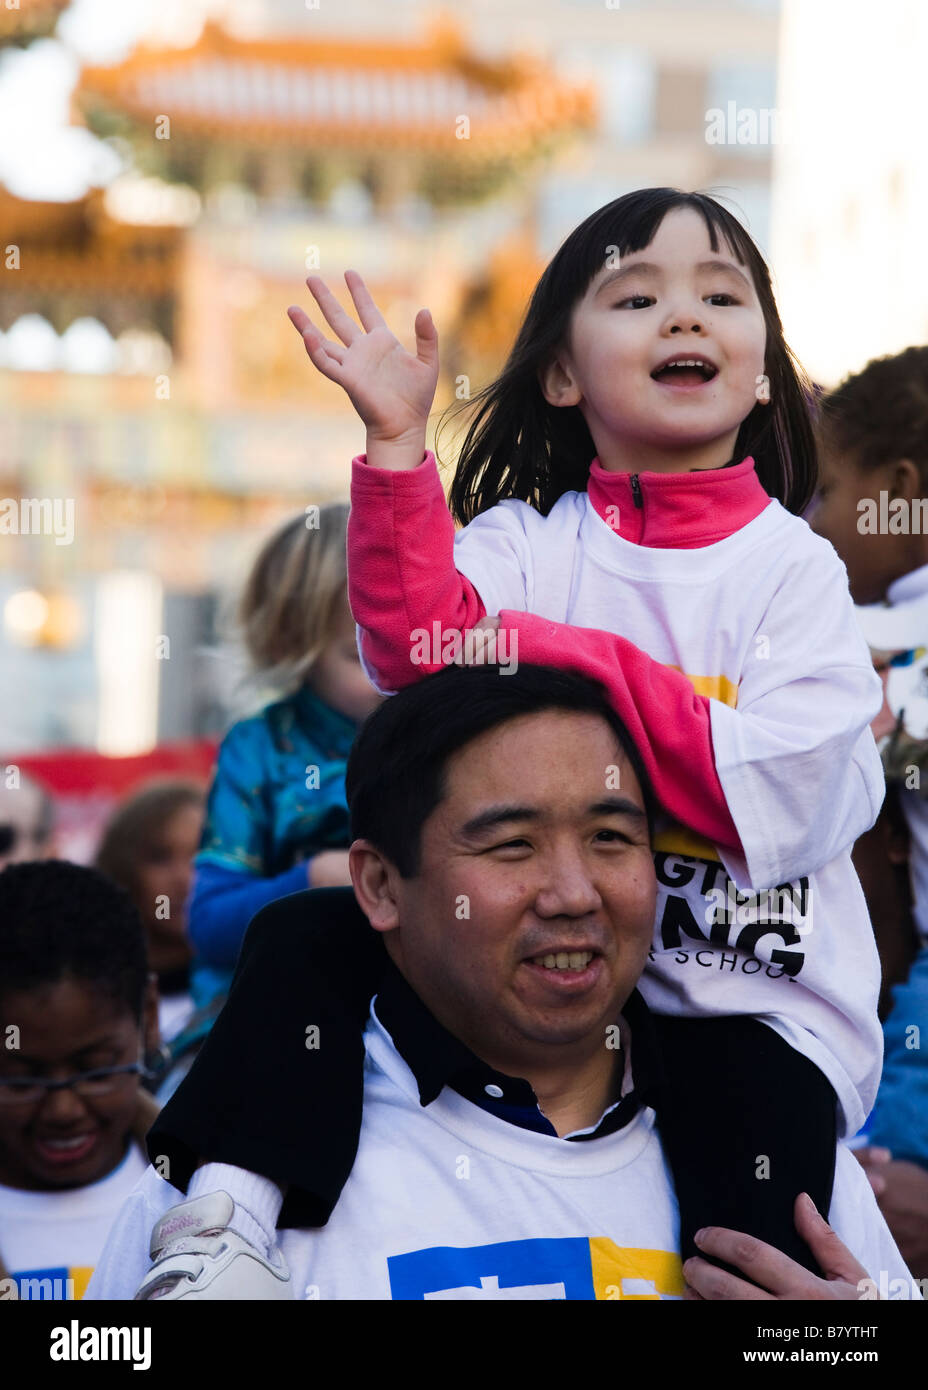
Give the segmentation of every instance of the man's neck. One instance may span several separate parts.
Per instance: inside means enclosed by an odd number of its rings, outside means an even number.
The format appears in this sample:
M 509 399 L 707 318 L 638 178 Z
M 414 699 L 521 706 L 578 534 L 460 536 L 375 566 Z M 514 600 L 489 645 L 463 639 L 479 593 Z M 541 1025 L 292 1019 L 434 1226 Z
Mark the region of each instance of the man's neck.
M 536 1094 L 540 1109 L 560 1136 L 595 1126 L 608 1106 L 619 1098 L 622 1076 L 620 1051 L 610 1052 L 600 1047 L 598 1054 L 590 1058 L 588 1062 L 562 1069 L 547 1069 L 539 1074 L 526 1069 L 524 1075 Z

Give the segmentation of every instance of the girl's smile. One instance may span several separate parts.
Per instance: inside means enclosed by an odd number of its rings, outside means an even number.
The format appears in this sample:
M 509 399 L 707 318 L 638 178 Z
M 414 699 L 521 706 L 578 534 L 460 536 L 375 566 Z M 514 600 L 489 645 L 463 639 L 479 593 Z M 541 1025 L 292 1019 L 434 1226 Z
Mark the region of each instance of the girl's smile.
M 574 310 L 566 346 L 542 374 L 541 385 L 547 400 L 555 406 L 577 405 L 585 418 L 603 466 L 616 471 L 680 471 L 721 466 L 731 458 L 741 424 L 757 403 L 756 381 L 764 372 L 766 329 L 763 312 L 749 272 L 737 262 L 722 239 L 713 250 L 703 217 L 691 208 L 669 211 L 648 247 L 623 257 L 620 267 L 604 266 Z

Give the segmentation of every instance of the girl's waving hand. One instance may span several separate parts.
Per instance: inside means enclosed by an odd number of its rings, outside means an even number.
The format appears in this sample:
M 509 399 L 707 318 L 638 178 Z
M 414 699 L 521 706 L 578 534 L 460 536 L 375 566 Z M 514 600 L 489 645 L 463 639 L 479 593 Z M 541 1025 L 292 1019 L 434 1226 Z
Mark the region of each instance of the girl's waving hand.
M 416 353 L 406 351 L 385 321 L 359 272 L 345 271 L 345 279 L 360 320 L 361 327 L 344 311 L 322 277 L 310 276 L 306 282 L 330 328 L 340 341 L 325 338 L 302 309 L 291 305 L 287 314 L 302 337 L 309 359 L 324 376 L 342 386 L 367 429 L 368 443 L 411 445 L 412 467 L 421 461 L 427 421 L 437 385 L 438 369 L 438 335 L 428 309 L 421 309 L 415 319 Z

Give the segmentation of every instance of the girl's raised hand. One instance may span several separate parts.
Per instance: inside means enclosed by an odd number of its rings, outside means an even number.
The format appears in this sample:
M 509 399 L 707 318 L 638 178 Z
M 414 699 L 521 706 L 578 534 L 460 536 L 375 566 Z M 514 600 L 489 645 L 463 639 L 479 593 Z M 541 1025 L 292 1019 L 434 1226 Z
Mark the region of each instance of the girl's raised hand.
M 326 320 L 341 342 L 326 339 L 300 307 L 290 306 L 288 316 L 302 337 L 309 359 L 324 376 L 342 386 L 367 429 L 368 439 L 391 444 L 423 440 L 438 378 L 438 335 L 428 310 L 420 310 L 415 319 L 416 355 L 405 349 L 387 325 L 359 273 L 346 270 L 345 279 L 360 320 L 361 328 L 341 307 L 321 276 L 310 276 L 306 283 Z

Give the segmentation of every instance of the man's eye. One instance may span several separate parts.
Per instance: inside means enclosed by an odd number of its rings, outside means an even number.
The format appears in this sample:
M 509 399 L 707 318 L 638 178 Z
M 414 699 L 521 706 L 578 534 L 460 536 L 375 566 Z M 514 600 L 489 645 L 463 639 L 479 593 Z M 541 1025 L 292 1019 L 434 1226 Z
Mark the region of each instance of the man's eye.
M 630 843 L 628 837 L 620 832 L 610 829 L 605 829 L 596 833 L 599 835 L 605 835 L 611 837 L 612 839 L 627 843 Z
M 519 846 L 524 846 L 528 845 L 528 841 L 524 839 L 515 839 L 491 847 L 496 850 Z

